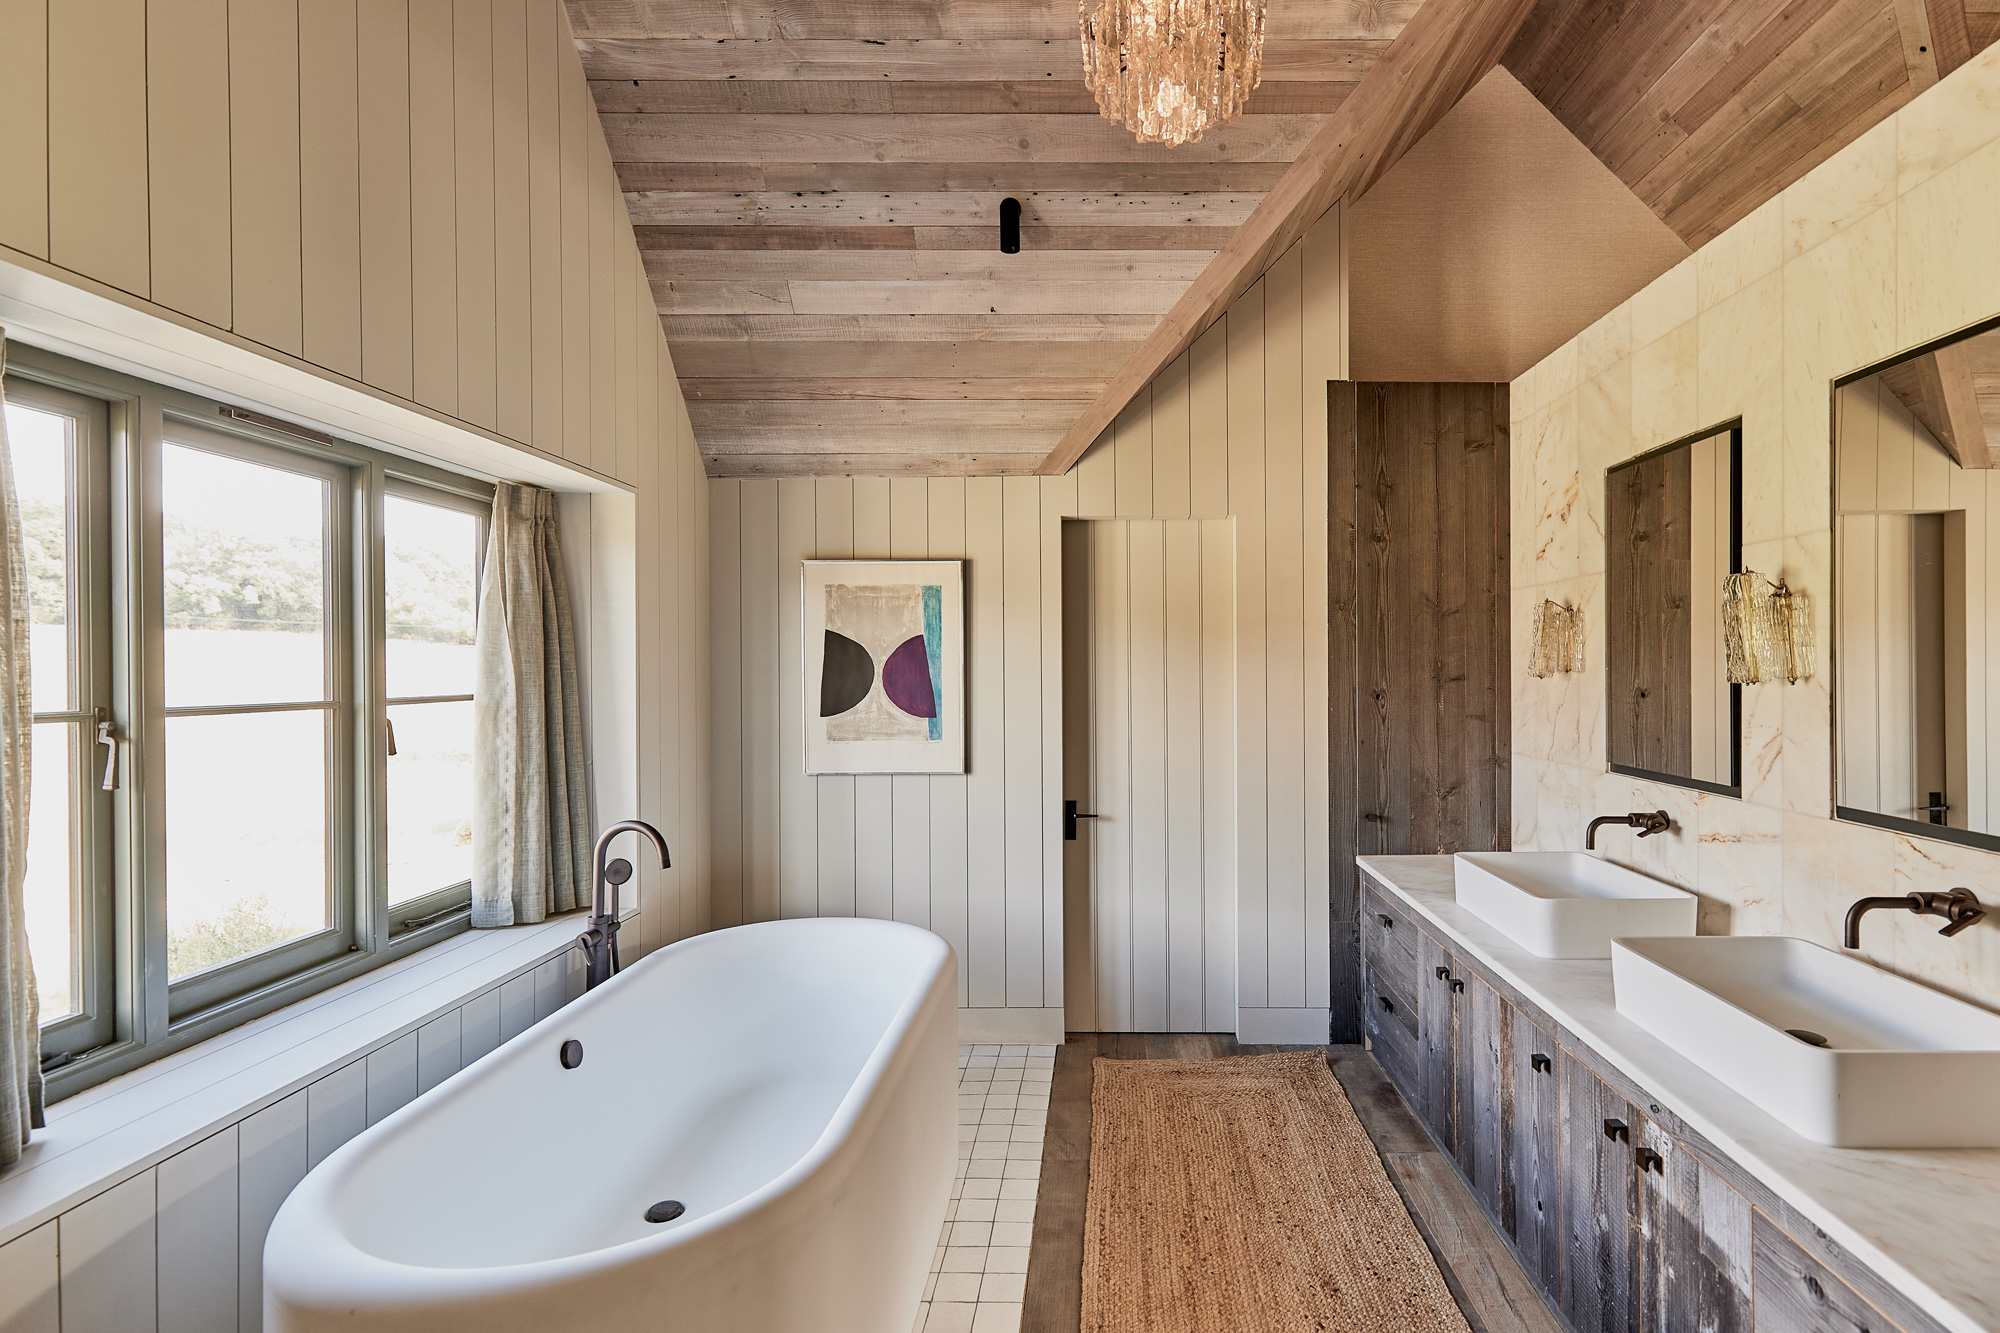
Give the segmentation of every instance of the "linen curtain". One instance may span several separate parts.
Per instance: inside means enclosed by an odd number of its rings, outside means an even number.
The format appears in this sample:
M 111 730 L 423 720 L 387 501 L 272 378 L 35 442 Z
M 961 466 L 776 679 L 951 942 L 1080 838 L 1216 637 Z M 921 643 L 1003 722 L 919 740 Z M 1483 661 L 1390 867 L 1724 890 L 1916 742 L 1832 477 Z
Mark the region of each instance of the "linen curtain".
M 17 1161 L 32 1129 L 43 1125 L 38 996 L 25 926 L 25 875 L 29 816 L 31 723 L 30 656 L 30 619 L 22 525 L 4 411 L 0 409 L 0 999 L 6 1003 L 5 1023 L 0 1025 L 0 1147 L 0 1168 Z M 5 334 L 0 329 L 0 364 L 4 364 Z
M 496 486 L 476 630 L 472 926 L 486 928 L 531 923 L 590 903 L 590 819 L 573 618 L 559 543 L 555 492 L 502 482 Z

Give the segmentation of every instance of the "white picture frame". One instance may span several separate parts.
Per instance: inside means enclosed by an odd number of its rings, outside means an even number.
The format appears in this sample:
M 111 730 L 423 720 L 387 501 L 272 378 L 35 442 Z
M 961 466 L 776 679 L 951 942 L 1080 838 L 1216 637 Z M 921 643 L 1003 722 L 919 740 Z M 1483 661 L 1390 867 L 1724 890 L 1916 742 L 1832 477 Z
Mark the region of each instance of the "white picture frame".
M 804 764 L 808 775 L 865 774 L 962 774 L 966 772 L 964 569 L 963 560 L 808 560 L 802 562 Z

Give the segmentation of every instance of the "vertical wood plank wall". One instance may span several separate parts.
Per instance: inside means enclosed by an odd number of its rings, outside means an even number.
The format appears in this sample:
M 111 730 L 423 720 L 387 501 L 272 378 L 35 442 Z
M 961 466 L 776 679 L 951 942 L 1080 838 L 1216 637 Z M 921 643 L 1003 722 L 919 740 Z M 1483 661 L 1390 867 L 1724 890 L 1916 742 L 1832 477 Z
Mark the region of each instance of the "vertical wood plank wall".
M 581 955 L 569 951 L 520 972 L 413 1030 L 401 1034 L 153 1166 L 93 1196 L 0 1247 L 0 1328 L 10 1333 L 55 1333 L 60 1328 L 126 1333 L 256 1333 L 263 1328 L 261 1261 L 266 1233 L 284 1199 L 312 1167 L 346 1141 L 583 993 Z
M 1841 387 L 1837 396 L 1838 446 L 1835 459 L 1837 664 L 1841 682 L 1835 746 L 1843 805 L 1920 820 L 1914 718 L 1914 547 L 1912 514 L 1941 513 L 1954 517 L 1946 593 L 1959 603 L 1956 616 L 1948 616 L 1949 698 L 1955 715 L 1947 718 L 1946 736 L 1974 738 L 1968 747 L 1949 746 L 1948 822 L 1951 827 L 2000 831 L 2000 798 L 1988 776 L 2000 754 L 2000 741 L 1986 725 L 1988 700 L 2000 687 L 2000 546 L 1987 541 L 1988 517 L 2000 499 L 2000 483 L 1991 471 L 1961 470 L 1893 393 L 1872 378 Z
M 127 303 L 195 320 L 230 341 L 451 418 L 468 429 L 634 488 L 637 500 L 641 813 L 670 834 L 674 870 L 640 870 L 641 913 L 624 938 L 639 953 L 707 926 L 707 482 L 561 0 L 3 0 L 0 12 L 0 259 L 109 288 Z
M 1201 518 L 1234 520 L 1233 740 L 1205 751 L 1203 798 L 1209 809 L 1232 811 L 1229 863 L 1203 867 L 1204 878 L 1234 885 L 1237 970 L 1235 1030 L 1248 1042 L 1325 1040 L 1329 1006 L 1327 694 L 1326 382 L 1346 374 L 1341 217 L 1328 215 L 1184 355 L 1159 375 L 1063 478 L 753 479 L 711 483 L 714 924 L 793 915 L 891 915 L 936 929 L 959 951 L 967 1029 L 1028 1035 L 1062 1031 L 1061 523 L 1064 518 Z M 961 777 L 805 777 L 802 764 L 799 560 L 917 556 L 968 560 L 969 773 Z

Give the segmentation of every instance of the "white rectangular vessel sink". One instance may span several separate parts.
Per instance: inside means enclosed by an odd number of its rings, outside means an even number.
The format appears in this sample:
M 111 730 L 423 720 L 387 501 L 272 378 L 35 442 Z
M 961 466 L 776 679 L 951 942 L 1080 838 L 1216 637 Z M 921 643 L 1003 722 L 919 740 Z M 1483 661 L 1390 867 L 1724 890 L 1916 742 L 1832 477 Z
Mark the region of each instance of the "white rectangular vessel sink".
M 1697 898 L 1684 890 L 1585 853 L 1573 852 L 1457 853 L 1453 859 L 1456 902 L 1538 956 L 1552 958 L 1610 958 L 1613 936 L 1694 935 L 1696 925 Z
M 1794 937 L 1744 937 L 1616 940 L 1612 954 L 1616 1006 L 1620 1011 L 1808 1140 L 1839 1147 L 2000 1147 L 2000 1016 L 1864 962 Z

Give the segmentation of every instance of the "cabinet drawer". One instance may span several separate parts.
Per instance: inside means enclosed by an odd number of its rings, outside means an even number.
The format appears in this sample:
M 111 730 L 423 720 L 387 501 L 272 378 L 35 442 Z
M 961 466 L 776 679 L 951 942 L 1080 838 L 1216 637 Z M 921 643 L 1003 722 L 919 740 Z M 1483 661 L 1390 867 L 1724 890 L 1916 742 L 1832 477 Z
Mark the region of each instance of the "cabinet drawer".
M 1364 1025 L 1373 1054 L 1405 1097 L 1414 1097 L 1417 1086 L 1417 1042 L 1415 1005 L 1401 994 L 1387 978 L 1371 969 L 1364 974 Z
M 1417 994 L 1417 930 L 1407 915 L 1371 887 L 1365 896 L 1362 926 L 1363 950 L 1370 967 L 1379 971 L 1390 986 L 1413 999 Z

